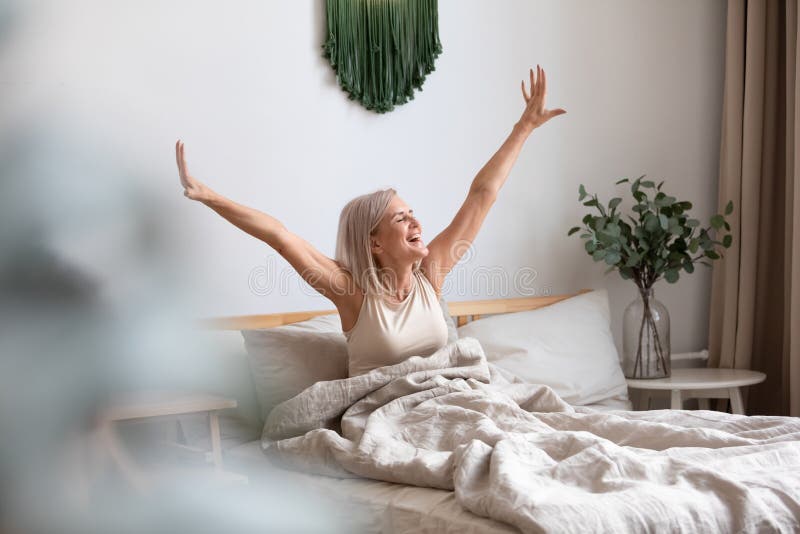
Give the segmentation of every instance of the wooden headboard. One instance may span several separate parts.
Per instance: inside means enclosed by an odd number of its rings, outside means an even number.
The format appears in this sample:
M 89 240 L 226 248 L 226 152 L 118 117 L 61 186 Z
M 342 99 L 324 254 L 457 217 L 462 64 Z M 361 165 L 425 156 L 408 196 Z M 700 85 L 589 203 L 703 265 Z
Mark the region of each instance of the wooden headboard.
M 531 297 L 485 300 L 448 302 L 449 313 L 455 318 L 458 326 L 462 326 L 471 320 L 476 320 L 485 315 L 499 314 L 538 309 L 571 297 L 592 291 L 592 289 L 582 289 L 576 293 L 551 296 Z M 293 312 L 257 315 L 248 315 L 209 318 L 200 320 L 200 326 L 205 329 L 224 330 L 244 330 L 270 328 L 300 322 L 318 316 L 338 313 L 335 309 Z

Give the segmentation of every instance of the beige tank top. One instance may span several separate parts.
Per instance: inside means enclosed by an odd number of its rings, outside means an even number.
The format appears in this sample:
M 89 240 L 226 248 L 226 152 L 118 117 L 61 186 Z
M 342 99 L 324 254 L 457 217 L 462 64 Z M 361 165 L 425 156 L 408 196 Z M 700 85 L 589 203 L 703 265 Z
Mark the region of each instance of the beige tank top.
M 448 332 L 441 306 L 433 287 L 421 271 L 415 271 L 412 276 L 412 289 L 408 296 L 400 303 L 391 303 L 377 295 L 366 295 L 354 327 L 344 333 L 347 340 L 349 359 L 349 376 L 355 376 L 363 374 L 375 368 L 398 363 L 413 355 L 428 356 L 446 344 L 448 337 Z

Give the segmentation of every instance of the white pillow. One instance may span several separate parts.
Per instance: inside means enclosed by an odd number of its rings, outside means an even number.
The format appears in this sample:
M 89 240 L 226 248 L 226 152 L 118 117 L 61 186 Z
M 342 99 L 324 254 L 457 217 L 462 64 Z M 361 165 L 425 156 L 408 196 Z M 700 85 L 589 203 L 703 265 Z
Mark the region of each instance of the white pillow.
M 595 403 L 614 397 L 627 398 L 627 387 L 610 328 L 610 316 L 607 290 L 601 289 L 573 297 L 540 309 L 492 316 L 468 323 L 458 329 L 459 337 L 474 337 L 481 343 L 489 361 L 529 383 L 545 384 L 552 388 L 568 403 L 578 405 Z
M 242 331 L 248 356 L 262 421 L 276 405 L 295 396 L 318 381 L 339 379 L 348 377 L 348 356 L 346 340 L 342 332 L 339 315 L 333 314 L 313 318 L 305 321 L 275 328 L 247 330 Z

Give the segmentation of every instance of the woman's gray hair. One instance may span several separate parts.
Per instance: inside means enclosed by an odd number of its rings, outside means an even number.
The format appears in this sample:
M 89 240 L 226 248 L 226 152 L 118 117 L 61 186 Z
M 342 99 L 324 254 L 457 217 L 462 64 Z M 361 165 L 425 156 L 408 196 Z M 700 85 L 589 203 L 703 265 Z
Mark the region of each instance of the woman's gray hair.
M 392 198 L 396 195 L 396 190 L 389 188 L 357 197 L 347 203 L 342 210 L 339 222 L 335 256 L 337 261 L 341 267 L 349 271 L 357 286 L 369 294 L 384 295 L 389 289 L 383 276 L 379 276 L 379 267 L 371 251 L 371 237 L 376 231 Z

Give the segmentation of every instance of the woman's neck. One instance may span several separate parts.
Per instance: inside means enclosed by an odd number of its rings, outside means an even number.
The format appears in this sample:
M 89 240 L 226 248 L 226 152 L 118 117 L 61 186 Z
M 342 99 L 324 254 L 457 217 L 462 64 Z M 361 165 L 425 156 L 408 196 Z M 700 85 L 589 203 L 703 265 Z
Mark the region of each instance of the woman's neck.
M 381 267 L 380 273 L 382 282 L 389 292 L 390 297 L 396 301 L 402 301 L 409 295 L 413 287 L 413 264 L 401 266 L 389 266 Z

